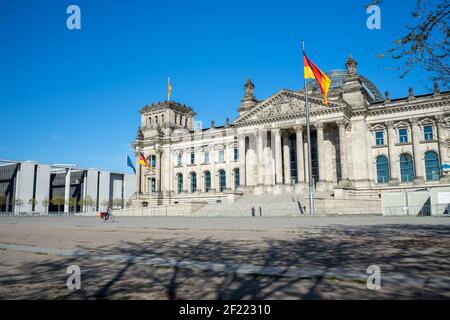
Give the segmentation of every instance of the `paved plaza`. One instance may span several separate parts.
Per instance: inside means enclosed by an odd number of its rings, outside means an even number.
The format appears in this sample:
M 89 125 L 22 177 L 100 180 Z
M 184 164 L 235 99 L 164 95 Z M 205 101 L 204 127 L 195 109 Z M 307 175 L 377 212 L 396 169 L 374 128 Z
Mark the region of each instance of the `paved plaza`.
M 140 217 L 118 217 L 115 223 L 103 223 L 96 217 L 0 217 L 0 299 L 276 299 L 410 299 L 450 298 L 450 219 L 443 217 L 393 217 L 367 216 L 275 218 L 261 217 L 236 218 Z M 77 265 L 81 270 L 81 290 L 69 290 L 66 285 L 67 267 Z M 381 288 L 373 291 L 367 288 L 367 268 L 374 265 L 381 269 Z

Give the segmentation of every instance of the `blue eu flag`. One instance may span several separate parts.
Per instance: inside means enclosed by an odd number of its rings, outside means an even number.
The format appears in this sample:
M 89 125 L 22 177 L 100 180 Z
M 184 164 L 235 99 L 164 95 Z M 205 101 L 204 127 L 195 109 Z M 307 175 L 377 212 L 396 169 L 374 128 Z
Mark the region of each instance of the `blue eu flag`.
M 133 170 L 136 175 L 136 170 L 134 165 L 132 161 L 128 155 L 127 156 L 127 166 L 133 169 Z

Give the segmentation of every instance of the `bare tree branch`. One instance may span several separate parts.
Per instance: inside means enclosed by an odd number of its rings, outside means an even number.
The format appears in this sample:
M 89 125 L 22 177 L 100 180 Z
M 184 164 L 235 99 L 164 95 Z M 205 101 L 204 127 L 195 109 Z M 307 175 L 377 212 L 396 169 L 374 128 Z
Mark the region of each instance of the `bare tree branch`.
M 450 15 L 450 0 L 417 0 L 416 5 L 411 13 L 416 22 L 415 26 L 407 27 L 409 31 L 406 35 L 394 41 L 392 48 L 377 56 L 381 59 L 388 55 L 401 63 L 399 69 L 401 73 L 400 78 L 406 76 L 413 68 L 418 67 L 423 69 L 429 74 L 432 81 L 438 83 L 445 89 L 449 89 L 450 79 L 450 43 L 449 39 L 450 33 L 449 23 Z M 370 4 L 375 5 L 381 4 L 383 0 L 375 0 Z

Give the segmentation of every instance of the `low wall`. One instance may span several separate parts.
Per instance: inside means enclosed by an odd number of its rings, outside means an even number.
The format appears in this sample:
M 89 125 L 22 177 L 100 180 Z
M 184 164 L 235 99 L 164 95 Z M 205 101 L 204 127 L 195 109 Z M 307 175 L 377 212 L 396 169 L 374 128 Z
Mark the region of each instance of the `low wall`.
M 190 203 L 174 204 L 156 205 L 147 207 L 135 208 L 129 208 L 126 210 L 113 210 L 112 213 L 118 216 L 186 216 L 191 215 L 198 210 L 205 206 L 205 203 L 196 203 L 192 202 Z

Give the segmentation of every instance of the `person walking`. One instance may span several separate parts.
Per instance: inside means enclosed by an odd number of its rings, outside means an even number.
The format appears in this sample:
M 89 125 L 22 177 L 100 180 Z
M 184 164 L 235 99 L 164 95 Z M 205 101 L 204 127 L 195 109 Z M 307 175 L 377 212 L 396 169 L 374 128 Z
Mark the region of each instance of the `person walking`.
M 255 208 L 253 205 L 251 209 L 252 217 L 256 216 L 255 215 Z
M 259 213 L 261 217 L 262 215 L 262 209 L 260 205 L 259 207 Z

